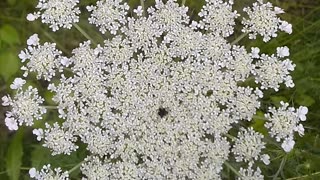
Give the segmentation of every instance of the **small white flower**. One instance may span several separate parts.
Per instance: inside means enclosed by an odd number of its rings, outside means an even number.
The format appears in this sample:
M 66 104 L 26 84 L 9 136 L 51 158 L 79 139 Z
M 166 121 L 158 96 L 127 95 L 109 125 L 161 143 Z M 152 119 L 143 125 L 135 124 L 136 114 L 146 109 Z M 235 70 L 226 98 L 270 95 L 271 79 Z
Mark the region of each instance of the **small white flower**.
M 26 82 L 24 79 L 20 78 L 16 78 L 12 84 L 10 86 L 11 89 L 20 89 Z
M 266 154 L 263 154 L 261 157 L 261 159 L 265 165 L 269 165 L 270 163 L 270 156 Z
M 284 13 L 284 10 L 283 9 L 278 7 L 274 7 L 274 10 L 276 14 L 280 14 Z
M 31 14 L 30 12 L 27 16 L 27 20 L 30 21 L 34 21 L 34 20 L 38 19 L 39 15 L 37 14 Z
M 4 106 L 9 106 L 10 104 L 10 98 L 7 96 L 3 96 L 2 99 L 3 103 L 1 104 Z
M 292 32 L 292 25 L 285 21 L 283 21 L 279 28 L 283 31 L 289 34 L 293 33 Z
M 40 141 L 42 140 L 40 139 L 42 139 L 44 134 L 43 129 L 39 128 L 40 129 L 35 129 L 32 131 L 34 135 L 35 135 L 37 136 L 37 140 Z
M 138 16 L 142 16 L 143 15 L 143 11 L 142 6 L 138 6 L 137 9 L 135 9 L 132 11 L 138 15 Z
M 32 37 L 31 35 L 27 41 L 27 45 L 32 46 L 40 45 L 39 44 L 39 40 L 41 39 L 38 38 L 38 34 L 33 34 Z
M 29 175 L 31 178 L 35 178 L 37 174 L 37 172 L 35 168 L 31 168 L 29 171 Z
M 290 55 L 289 48 L 286 46 L 282 47 L 278 47 L 277 50 L 277 56 L 283 58 L 281 57 L 286 57 Z
M 61 168 L 57 168 L 51 169 L 51 165 L 49 163 L 48 165 L 44 165 L 40 171 L 37 171 L 35 168 L 31 168 L 29 171 L 29 176 L 34 179 L 39 180 L 69 180 L 69 175 L 67 171 L 63 172 Z
M 254 165 L 250 163 L 249 164 L 248 168 L 245 168 L 247 169 L 241 167 L 239 172 L 241 175 L 242 176 L 237 179 L 240 180 L 263 180 L 264 178 L 264 177 L 261 173 L 261 171 L 259 167 L 258 166 L 256 170 L 254 170 L 252 166 Z
M 19 55 L 18 55 L 21 60 L 22 63 L 26 61 L 25 60 L 29 58 L 29 56 L 25 51 L 21 51 Z
M 251 51 L 252 58 L 259 58 L 260 57 L 259 52 L 260 54 L 260 49 L 257 47 L 253 47 L 252 46 Z
M 18 125 L 15 119 L 11 117 L 6 117 L 5 120 L 5 124 L 8 128 L 10 130 L 18 130 Z
M 301 121 L 305 121 L 306 119 L 306 115 L 308 112 L 308 108 L 304 106 L 300 106 L 298 110 L 297 109 L 297 114 L 299 118 Z
M 62 65 L 68 67 L 71 63 L 70 59 L 69 59 L 65 57 L 61 58 L 61 61 L 60 61 Z
M 286 138 L 283 142 L 281 146 L 285 152 L 290 152 L 293 148 L 295 144 L 295 140 L 294 142 L 292 138 Z
M 255 92 L 255 93 L 259 98 L 263 98 L 263 93 L 260 89 L 256 88 L 254 92 Z
M 297 132 L 298 132 L 300 136 L 303 136 L 304 134 L 304 130 L 305 132 L 304 128 L 302 124 L 299 124 L 298 126 L 293 129 Z

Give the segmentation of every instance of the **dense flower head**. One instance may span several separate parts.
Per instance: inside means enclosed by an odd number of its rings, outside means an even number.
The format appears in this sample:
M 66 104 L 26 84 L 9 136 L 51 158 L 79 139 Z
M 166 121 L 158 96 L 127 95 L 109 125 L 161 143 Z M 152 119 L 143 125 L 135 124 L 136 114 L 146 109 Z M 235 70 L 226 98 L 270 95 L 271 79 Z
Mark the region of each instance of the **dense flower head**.
M 287 22 L 280 19 L 277 15 L 285 12 L 282 9 L 278 7 L 274 7 L 271 3 L 267 2 L 268 3 L 263 3 L 263 0 L 258 0 L 257 2 L 253 4 L 253 7 L 247 7 L 242 10 L 247 13 L 248 17 L 249 18 L 244 18 L 242 22 L 243 26 L 244 24 L 243 32 L 248 33 L 249 33 L 249 38 L 252 39 L 256 39 L 256 35 L 261 35 L 263 37 L 263 41 L 268 42 L 271 38 L 276 37 L 277 37 L 277 33 L 279 29 L 280 30 L 290 34 L 292 33 L 292 26 Z
M 251 71 L 255 78 L 255 82 L 261 84 L 261 89 L 267 89 L 271 88 L 278 92 L 280 85 L 284 83 L 286 87 L 292 88 L 294 85 L 290 72 L 294 70 L 295 66 L 290 59 L 286 58 L 290 55 L 288 47 L 284 46 L 285 47 L 278 47 L 276 55 L 274 54 L 270 55 L 266 54 L 259 54 L 261 50 L 257 47 L 251 47 L 251 56 L 254 60 L 258 60 L 254 64 L 254 70 Z
M 75 23 L 79 22 L 79 18 L 80 10 L 78 7 L 76 7 L 79 2 L 79 0 L 39 0 L 38 5 L 35 7 L 40 10 L 32 14 L 28 14 L 27 18 L 29 21 L 33 21 L 38 18 L 41 17 L 41 22 L 45 24 L 49 24 L 51 26 L 49 26 L 53 31 L 57 31 L 61 28 L 66 28 L 70 29 L 71 28 L 73 23 Z
M 226 2 L 219 0 L 206 0 L 206 5 L 204 5 L 199 14 L 199 16 L 203 18 L 197 25 L 200 29 L 204 29 L 210 31 L 214 34 L 218 34 L 224 37 L 227 37 L 233 34 L 234 30 L 235 23 L 235 19 L 240 15 L 236 13 L 238 12 L 232 10 L 233 0 L 228 0 L 230 1 Z
M 34 34 L 27 40 L 28 48 L 23 51 L 19 54 L 19 58 L 20 58 L 22 63 L 26 62 L 25 66 L 21 67 L 21 69 L 25 71 L 24 76 L 24 77 L 28 77 L 29 72 L 36 72 L 37 74 L 37 79 L 44 78 L 44 79 L 49 81 L 55 74 L 57 70 L 60 71 L 62 70 L 61 62 L 63 61 L 65 57 L 61 56 L 62 52 L 56 49 L 56 44 L 54 43 L 47 43 L 47 42 L 42 45 L 39 43 L 40 39 L 39 39 L 37 34 Z
M 126 16 L 128 12 L 129 8 L 129 7 L 126 3 L 122 3 L 122 0 L 103 0 L 101 1 L 97 1 L 96 5 L 87 6 L 87 10 L 91 13 L 91 17 L 88 19 L 91 24 L 94 24 L 99 27 L 100 32 L 104 34 L 104 33 L 109 32 L 112 34 L 117 34 L 117 32 L 127 21 Z
M 264 179 L 261 171 L 255 162 L 260 161 L 267 165 L 271 162 L 269 155 L 263 153 L 266 144 L 264 136 L 253 128 L 245 125 L 249 123 L 260 108 L 265 89 L 278 91 L 283 84 L 290 89 L 294 84 L 290 73 L 296 67 L 289 58 L 289 47 L 278 47 L 273 55 L 261 53 L 259 47 L 247 47 L 240 44 L 234 34 L 235 26 L 240 15 L 233 8 L 233 1 L 207 0 L 199 13 L 200 21 L 191 20 L 188 14 L 189 8 L 179 4 L 177 0 L 156 0 L 153 7 L 138 6 L 133 8 L 131 14 L 129 5 L 121 0 L 99 0 L 95 4 L 86 6 L 90 14 L 89 23 L 94 24 L 106 38 L 103 43 L 97 45 L 91 40 L 82 42 L 71 53 L 70 57 L 64 57 L 52 42 L 41 45 L 37 34 L 31 36 L 27 41 L 28 48 L 20 53 L 19 58 L 26 63 L 23 68 L 26 77 L 29 72 L 36 72 L 37 78 L 49 81 L 47 90 L 53 93 L 54 111 L 61 121 L 52 123 L 45 122 L 43 128 L 34 129 L 33 133 L 43 145 L 52 150 L 52 155 L 63 154 L 69 155 L 79 148 L 78 143 L 85 144 L 88 154 L 81 166 L 83 179 L 221 179 L 224 164 L 230 162 L 246 164 L 239 171 L 243 179 Z M 32 125 L 34 119 L 39 119 L 46 111 L 43 100 L 34 87 L 23 91 L 24 78 L 17 78 L 10 87 L 17 92 L 12 98 L 7 95 L 2 98 L 3 106 L 11 106 L 12 110 L 7 113 L 6 124 L 10 130 L 16 130 L 23 124 Z M 265 115 L 265 125 L 271 137 L 282 143 L 283 150 L 289 152 L 294 146 L 294 131 L 303 136 L 304 130 L 300 121 L 305 121 L 308 109 L 302 106 L 296 109 L 283 102 L 279 108 L 270 107 Z M 283 13 L 281 9 L 259 0 L 243 10 L 249 15 L 242 20 L 244 36 L 249 34 L 249 39 L 254 39 L 259 33 L 266 42 L 275 37 L 279 29 L 290 33 L 290 25 L 278 18 L 278 14 Z M 28 15 L 28 19 L 34 19 L 39 16 L 55 31 L 60 27 L 70 28 L 72 23 L 77 23 L 78 1 L 39 0 L 38 8 L 44 12 Z M 62 173 L 61 169 L 51 170 L 49 166 L 44 166 L 40 172 L 33 169 L 29 170 L 31 177 L 37 179 L 53 178 L 68 179 L 68 174 Z M 254 86 L 248 86 L 250 80 L 256 82 Z
M 283 149 L 288 152 L 293 148 L 294 142 L 293 140 L 294 132 L 298 132 L 300 136 L 304 135 L 304 129 L 302 125 L 303 124 L 300 124 L 301 121 L 305 121 L 306 119 L 305 115 L 307 114 L 308 110 L 306 107 L 300 106 L 298 110 L 292 107 L 289 107 L 289 104 L 281 101 L 280 103 L 281 105 L 282 106 L 277 109 L 274 107 L 269 107 L 269 113 L 265 114 L 265 116 L 268 120 L 266 124 L 265 123 L 265 127 L 269 128 L 269 132 L 271 136 L 276 138 L 277 141 L 283 141 L 282 146 Z
M 247 130 L 242 128 L 238 135 L 234 145 L 232 149 L 232 151 L 235 155 L 236 161 L 240 162 L 244 161 L 245 162 L 253 163 L 256 160 L 261 159 L 265 164 L 269 164 L 270 163 L 268 155 L 260 155 L 261 151 L 265 148 L 265 142 L 263 142 L 263 135 L 259 133 L 254 131 L 252 127 Z
M 34 119 L 38 120 L 42 119 L 42 115 L 46 113 L 46 108 L 42 107 L 44 100 L 43 98 L 39 96 L 37 89 L 32 87 L 33 86 L 28 86 L 27 89 L 23 89 L 23 86 L 26 81 L 20 78 L 16 78 L 13 83 L 10 87 L 13 89 L 18 89 L 14 97 L 6 96 L 2 97 L 2 102 L 3 100 L 2 106 L 10 106 L 11 110 L 6 113 L 5 123 L 9 130 L 17 130 L 19 126 L 24 125 L 28 126 L 32 126 Z

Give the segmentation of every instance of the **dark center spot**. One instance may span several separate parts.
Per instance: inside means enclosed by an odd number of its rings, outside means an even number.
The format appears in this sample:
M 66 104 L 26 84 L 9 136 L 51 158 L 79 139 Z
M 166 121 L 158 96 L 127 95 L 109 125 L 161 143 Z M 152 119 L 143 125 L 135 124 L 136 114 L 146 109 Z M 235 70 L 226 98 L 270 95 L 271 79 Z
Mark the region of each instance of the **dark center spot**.
M 158 113 L 158 115 L 162 118 L 168 114 L 168 111 L 164 108 L 159 108 Z

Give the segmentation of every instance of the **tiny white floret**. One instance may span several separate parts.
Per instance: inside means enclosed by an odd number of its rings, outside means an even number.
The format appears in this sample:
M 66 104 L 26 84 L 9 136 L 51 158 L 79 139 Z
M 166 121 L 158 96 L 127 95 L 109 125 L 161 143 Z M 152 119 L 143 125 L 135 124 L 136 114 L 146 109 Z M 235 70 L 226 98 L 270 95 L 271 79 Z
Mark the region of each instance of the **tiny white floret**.
M 29 170 L 29 174 L 31 178 L 35 178 L 35 177 L 37 174 L 37 172 L 35 168 L 32 168 Z
M 277 56 L 283 58 L 281 57 L 286 57 L 290 55 L 289 48 L 286 46 L 282 47 L 278 47 L 277 50 Z
M 11 89 L 20 89 L 26 82 L 24 79 L 20 78 L 16 78 L 12 84 L 10 86 Z
M 38 45 L 39 44 L 39 40 L 40 40 L 38 36 L 38 34 L 33 34 L 32 37 L 31 35 L 27 41 L 27 45 L 31 46 L 32 45 Z

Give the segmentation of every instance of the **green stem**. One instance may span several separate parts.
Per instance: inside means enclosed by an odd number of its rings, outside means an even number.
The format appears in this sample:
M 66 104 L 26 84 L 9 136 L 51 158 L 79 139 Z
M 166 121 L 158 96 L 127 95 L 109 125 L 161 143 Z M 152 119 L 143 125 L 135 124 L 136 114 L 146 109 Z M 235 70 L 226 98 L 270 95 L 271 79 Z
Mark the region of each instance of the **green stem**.
M 28 170 L 28 171 L 32 168 L 30 167 L 20 167 L 20 170 Z
M 182 0 L 182 6 L 184 6 L 186 2 L 186 0 Z
M 63 69 L 69 72 L 72 72 L 73 73 L 72 69 L 70 68 L 64 67 Z
M 253 115 L 254 120 L 255 119 L 264 120 L 269 120 L 266 118 L 261 116 Z
M 145 7 L 144 0 L 140 0 L 140 2 L 143 12 L 143 16 L 146 16 L 145 9 Z
M 28 171 L 32 168 L 28 167 L 20 167 L 20 170 L 24 170 Z M 0 175 L 7 173 L 7 171 L 2 171 L 1 170 Z
M 239 177 L 243 177 L 242 176 L 232 165 L 227 162 L 224 162 L 224 163 L 227 167 L 228 168 L 236 175 Z
M 4 85 L 0 87 L 0 92 L 4 91 L 4 89 L 5 91 L 7 87 L 6 86 L 6 85 Z
M 287 159 L 287 155 L 285 155 L 282 160 L 279 168 L 275 175 L 274 174 L 273 180 L 276 180 L 278 176 L 283 169 L 285 165 Z
M 76 165 L 71 169 L 68 171 L 69 173 L 70 174 L 76 170 L 82 165 L 83 161 L 82 161 Z
M 68 51 L 63 47 L 65 46 L 63 46 L 57 41 L 48 33 L 46 31 L 42 30 L 42 31 L 47 38 L 48 38 L 53 42 L 57 44 L 58 48 L 62 50 L 64 53 L 68 54 Z
M 317 172 L 307 175 L 296 177 L 290 178 L 286 180 L 294 180 L 308 178 L 312 176 L 319 175 L 320 175 L 320 172 Z
M 248 33 L 244 33 L 242 34 L 238 37 L 232 42 L 231 41 L 231 45 L 235 45 L 236 44 L 240 41 L 245 37 L 249 34 Z
M 47 109 L 54 109 L 54 110 L 59 108 L 56 107 L 58 106 L 41 106 Z
M 232 140 L 235 140 L 237 138 L 229 134 L 225 134 L 223 135 Z
M 83 30 L 79 25 L 75 24 L 72 25 L 80 32 L 80 33 L 94 44 L 96 45 L 97 43 Z
M 0 19 L 8 20 L 13 21 L 19 21 L 21 22 L 26 21 L 24 19 L 12 17 L 2 16 L 0 16 Z

